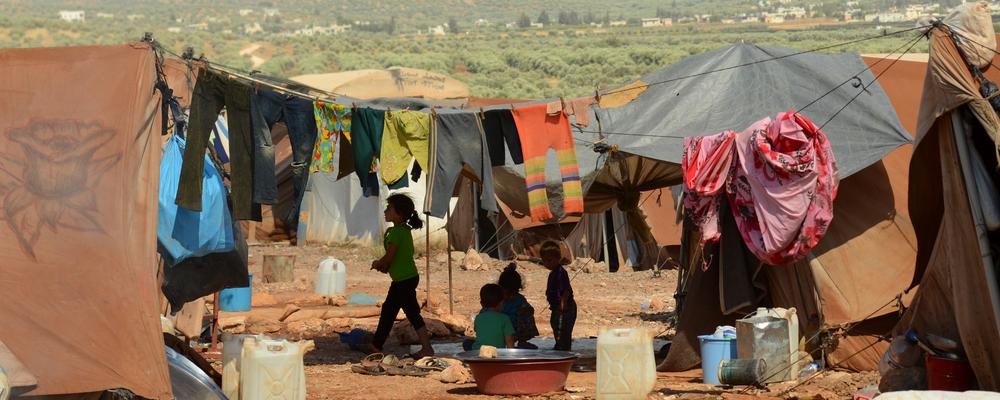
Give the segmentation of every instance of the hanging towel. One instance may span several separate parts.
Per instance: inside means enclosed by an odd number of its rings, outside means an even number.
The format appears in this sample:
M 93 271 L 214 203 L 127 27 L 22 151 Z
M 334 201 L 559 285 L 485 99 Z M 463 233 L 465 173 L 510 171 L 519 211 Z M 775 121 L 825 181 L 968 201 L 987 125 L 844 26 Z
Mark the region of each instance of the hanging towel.
M 385 112 L 368 108 L 355 108 L 352 113 L 352 138 L 351 142 L 355 171 L 359 178 L 363 189 L 363 195 L 367 197 L 378 196 L 379 186 L 377 175 L 379 165 L 378 161 L 381 151 Z
M 590 106 L 597 103 L 596 96 L 586 96 L 565 102 L 561 99 L 547 104 L 547 113 L 554 114 L 561 112 L 568 116 L 574 116 L 574 124 L 584 127 L 589 127 L 589 118 Z
M 689 137 L 684 139 L 685 149 L 682 158 L 682 167 L 684 175 L 685 191 L 684 199 L 685 213 L 699 227 L 703 242 L 716 242 L 720 236 L 719 214 L 720 210 L 718 197 L 732 173 L 736 132 L 727 131 L 716 135 L 697 137 Z
M 525 160 L 525 179 L 527 188 L 532 221 L 547 221 L 555 218 L 548 206 L 545 171 L 546 154 L 551 147 L 557 154 L 563 186 L 564 213 L 567 215 L 582 214 L 583 210 L 582 190 L 574 144 L 567 117 L 563 113 L 547 114 L 547 104 L 538 104 L 513 109 L 512 113 L 517 127 Z

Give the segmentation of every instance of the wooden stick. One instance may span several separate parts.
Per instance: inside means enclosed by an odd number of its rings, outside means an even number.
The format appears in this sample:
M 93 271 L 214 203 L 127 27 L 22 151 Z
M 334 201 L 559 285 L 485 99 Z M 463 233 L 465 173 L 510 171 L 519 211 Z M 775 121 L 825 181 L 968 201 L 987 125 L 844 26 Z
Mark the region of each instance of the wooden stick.
M 219 292 L 215 292 L 213 299 L 213 325 L 211 331 L 211 343 L 210 352 L 218 352 L 217 341 L 218 331 L 219 325 L 220 305 Z
M 429 217 L 430 217 L 429 212 L 425 212 L 425 223 L 426 221 L 425 230 L 426 237 L 425 243 L 426 249 L 425 256 L 426 260 L 425 273 L 426 306 L 430 306 L 430 235 L 430 230 L 431 230 Z
M 452 263 L 450 255 L 451 248 L 450 229 L 450 206 L 447 212 L 446 229 L 445 229 L 447 237 L 447 246 L 446 250 L 448 257 L 448 284 L 449 306 L 449 313 L 453 315 L 454 313 L 453 290 L 452 267 Z

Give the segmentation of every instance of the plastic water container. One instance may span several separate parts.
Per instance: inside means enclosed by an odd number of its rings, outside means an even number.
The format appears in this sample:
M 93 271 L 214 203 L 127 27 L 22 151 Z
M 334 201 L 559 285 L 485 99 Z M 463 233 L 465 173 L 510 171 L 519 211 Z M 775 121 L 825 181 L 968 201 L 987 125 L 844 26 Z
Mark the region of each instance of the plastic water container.
M 222 311 L 235 312 L 249 311 L 251 309 L 252 299 L 252 284 L 245 287 L 224 289 L 220 292 L 219 301 L 219 306 Z M 252 282 L 252 274 L 249 273 L 248 282 Z
M 312 341 L 290 342 L 283 340 L 272 340 L 263 338 L 249 337 L 244 339 L 240 369 L 240 400 L 306 400 L 306 390 L 303 360 L 304 353 L 315 347 Z
M 602 329 L 597 339 L 597 362 L 596 395 L 597 399 L 620 400 L 645 399 L 656 383 L 656 368 L 653 349 L 652 337 L 644 328 L 616 328 L 614 329 Z
M 10 396 L 11 389 L 9 380 L 3 368 L 0 366 L 0 400 L 8 400 Z
M 316 294 L 327 296 L 344 293 L 346 290 L 346 267 L 342 261 L 329 257 L 320 262 L 317 273 L 315 288 Z
M 716 338 L 711 335 L 702 335 L 697 337 L 700 342 L 703 376 L 703 382 L 706 384 L 719 385 L 718 372 L 719 366 L 722 360 L 729 360 L 737 358 L 737 348 L 736 343 L 737 339 L 733 338 Z
M 242 351 L 244 339 L 253 335 L 237 334 L 223 332 L 222 337 L 223 346 L 222 351 L 222 360 L 223 366 L 222 377 L 222 388 L 223 392 L 229 400 L 239 400 L 240 393 L 239 390 Z

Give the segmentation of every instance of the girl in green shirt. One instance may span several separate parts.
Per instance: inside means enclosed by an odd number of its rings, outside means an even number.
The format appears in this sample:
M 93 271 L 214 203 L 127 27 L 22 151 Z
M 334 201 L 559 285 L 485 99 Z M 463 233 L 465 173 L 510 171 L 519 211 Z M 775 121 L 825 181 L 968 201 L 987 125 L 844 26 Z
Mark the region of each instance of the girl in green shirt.
M 430 335 L 420 312 L 420 306 L 416 296 L 416 289 L 419 283 L 419 276 L 414 260 L 414 245 L 410 229 L 420 229 L 423 225 L 416 211 L 412 199 L 402 194 L 394 194 L 387 199 L 388 204 L 384 212 L 385 220 L 394 224 L 385 232 L 384 243 L 386 255 L 372 262 L 371 268 L 390 275 L 392 282 L 382 306 L 378 325 L 369 352 L 381 352 L 384 344 L 392 328 L 396 316 L 401 308 L 418 335 L 422 348 L 417 355 L 421 357 L 433 356 L 434 352 L 430 342 Z

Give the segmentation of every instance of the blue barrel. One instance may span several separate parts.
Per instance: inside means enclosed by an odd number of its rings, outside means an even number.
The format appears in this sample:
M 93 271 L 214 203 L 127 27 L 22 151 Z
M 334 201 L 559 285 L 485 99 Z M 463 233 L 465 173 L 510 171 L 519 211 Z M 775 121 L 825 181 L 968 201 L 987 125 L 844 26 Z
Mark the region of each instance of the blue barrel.
M 219 299 L 220 304 L 219 304 L 221 311 L 234 312 L 248 311 L 251 309 L 252 299 L 252 284 L 246 287 L 224 289 L 220 292 Z M 248 282 L 252 282 L 252 274 L 249 273 Z
M 711 335 L 702 335 L 697 337 L 700 342 L 703 376 L 703 382 L 706 384 L 719 385 L 718 369 L 722 360 L 737 359 L 737 342 L 735 338 L 729 339 L 715 338 Z

